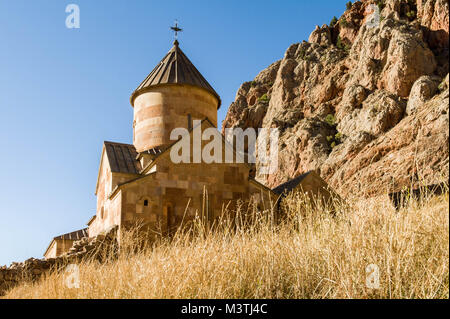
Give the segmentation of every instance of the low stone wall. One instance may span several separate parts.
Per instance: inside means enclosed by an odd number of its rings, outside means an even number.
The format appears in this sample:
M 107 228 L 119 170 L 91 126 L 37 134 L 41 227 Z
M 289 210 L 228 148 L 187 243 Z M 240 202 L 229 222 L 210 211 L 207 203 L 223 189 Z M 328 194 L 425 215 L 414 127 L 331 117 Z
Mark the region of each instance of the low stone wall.
M 0 296 L 5 295 L 8 290 L 26 281 L 36 281 L 44 274 L 53 271 L 59 271 L 64 270 L 67 265 L 80 263 L 81 261 L 94 260 L 102 261 L 117 252 L 117 226 L 116 226 L 95 237 L 87 238 L 87 237 L 75 242 L 68 252 L 61 256 L 55 258 L 43 259 L 39 259 L 31 258 L 23 262 L 14 262 L 8 267 L 4 266 L 0 267 Z

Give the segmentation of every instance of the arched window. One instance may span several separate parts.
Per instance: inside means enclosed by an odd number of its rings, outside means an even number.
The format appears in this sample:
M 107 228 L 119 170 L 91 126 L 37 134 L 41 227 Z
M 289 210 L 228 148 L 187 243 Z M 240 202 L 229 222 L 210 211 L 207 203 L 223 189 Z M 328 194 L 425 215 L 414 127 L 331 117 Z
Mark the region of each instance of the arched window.
M 104 207 L 102 207 L 100 211 L 100 218 L 103 219 L 104 219 L 105 215 L 104 217 Z
M 145 199 L 143 203 L 144 207 L 147 207 L 149 203 L 148 200 L 149 199 Z

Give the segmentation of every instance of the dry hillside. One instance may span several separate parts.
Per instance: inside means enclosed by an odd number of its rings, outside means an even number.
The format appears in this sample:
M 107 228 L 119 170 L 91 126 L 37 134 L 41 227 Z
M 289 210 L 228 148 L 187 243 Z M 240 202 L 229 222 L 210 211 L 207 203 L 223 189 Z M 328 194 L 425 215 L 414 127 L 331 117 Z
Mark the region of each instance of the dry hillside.
M 288 201 L 287 208 L 289 218 L 283 224 L 275 226 L 269 218 L 260 217 L 255 223 L 248 225 L 239 222 L 229 223 L 224 219 L 210 232 L 205 231 L 201 224 L 187 225 L 184 232 L 179 232 L 171 241 L 164 239 L 155 246 L 141 249 L 136 255 L 132 253 L 139 242 L 131 232 L 124 235 L 125 240 L 119 258 L 103 264 L 96 262 L 85 262 L 80 265 L 80 277 L 79 288 L 69 288 L 65 285 L 64 274 L 53 272 L 34 284 L 23 284 L 10 291 L 5 298 L 449 298 L 449 211 L 448 192 L 442 196 L 425 198 L 422 202 L 413 201 L 399 211 L 395 211 L 386 197 L 368 200 L 349 202 L 344 206 L 338 205 L 335 218 L 330 216 L 328 207 L 311 209 L 300 194 L 292 195 Z M 379 289 L 368 289 L 366 267 L 375 263 L 379 268 Z

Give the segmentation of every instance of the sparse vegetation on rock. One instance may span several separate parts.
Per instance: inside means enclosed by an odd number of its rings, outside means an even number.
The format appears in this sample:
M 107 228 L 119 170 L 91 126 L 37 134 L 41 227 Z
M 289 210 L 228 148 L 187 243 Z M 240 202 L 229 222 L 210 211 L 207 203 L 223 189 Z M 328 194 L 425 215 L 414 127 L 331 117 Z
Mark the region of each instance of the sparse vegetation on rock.
M 336 16 L 334 16 L 331 20 L 329 24 L 330 28 L 331 27 L 335 26 L 338 20 Z

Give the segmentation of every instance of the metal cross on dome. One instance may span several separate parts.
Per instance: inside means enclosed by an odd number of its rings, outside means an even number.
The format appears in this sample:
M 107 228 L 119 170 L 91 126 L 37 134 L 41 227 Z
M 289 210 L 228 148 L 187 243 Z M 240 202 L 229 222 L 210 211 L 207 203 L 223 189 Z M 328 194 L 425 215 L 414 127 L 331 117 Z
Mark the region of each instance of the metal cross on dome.
M 174 31 L 175 39 L 176 40 L 177 40 L 178 32 L 182 32 L 184 30 L 180 28 L 179 29 L 178 22 L 179 21 L 175 20 L 175 26 L 170 27 L 172 31 L 173 30 Z

